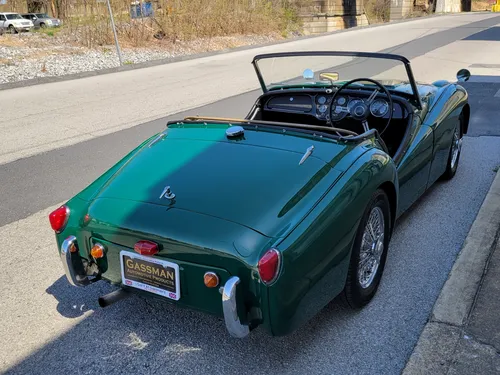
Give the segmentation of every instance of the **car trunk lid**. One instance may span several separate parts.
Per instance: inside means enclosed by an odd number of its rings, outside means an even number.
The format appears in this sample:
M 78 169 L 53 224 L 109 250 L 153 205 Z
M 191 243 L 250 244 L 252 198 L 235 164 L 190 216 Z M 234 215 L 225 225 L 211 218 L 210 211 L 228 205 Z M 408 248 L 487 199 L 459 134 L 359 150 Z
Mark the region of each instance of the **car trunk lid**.
M 145 147 L 120 170 L 103 188 L 97 198 L 108 198 L 147 203 L 161 206 L 168 209 L 175 208 L 219 218 L 251 228 L 266 236 L 276 236 L 291 226 L 313 206 L 332 182 L 342 173 L 332 167 L 331 161 L 338 159 L 344 154 L 347 146 L 332 142 L 316 141 L 309 138 L 267 134 L 247 131 L 244 138 L 237 140 L 230 140 L 225 137 L 226 126 L 221 128 L 173 129 L 161 140 Z M 315 149 L 301 164 L 300 162 L 311 145 Z

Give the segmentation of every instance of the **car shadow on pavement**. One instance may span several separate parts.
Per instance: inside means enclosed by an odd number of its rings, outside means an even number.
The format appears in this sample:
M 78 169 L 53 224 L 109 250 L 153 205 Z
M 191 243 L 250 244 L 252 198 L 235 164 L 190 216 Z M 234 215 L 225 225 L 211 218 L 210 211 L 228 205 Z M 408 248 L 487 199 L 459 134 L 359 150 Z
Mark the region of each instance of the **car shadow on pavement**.
M 57 310 L 61 315 L 67 318 L 76 318 L 81 316 L 88 311 L 94 310 L 99 307 L 96 299 L 94 299 L 90 302 L 85 303 L 86 297 L 88 294 L 88 290 L 83 290 L 83 288 L 72 288 L 72 291 L 67 289 L 71 287 L 64 275 L 63 275 L 50 286 L 46 289 L 46 293 L 53 296 L 58 301 Z M 106 284 L 102 283 L 98 287 L 101 292 L 108 293 L 114 289 Z
M 98 282 L 85 288 L 76 288 L 70 285 L 63 274 L 46 291 L 58 300 L 57 310 L 62 316 L 73 319 L 86 313 L 90 314 L 66 332 L 38 350 L 7 371 L 6 374 L 67 373 L 131 373 L 136 372 L 191 373 L 196 370 L 209 369 L 216 373 L 230 373 L 245 364 L 249 372 L 276 371 L 293 363 L 297 351 L 313 350 L 309 345 L 324 331 L 324 325 L 329 325 L 331 320 L 348 322 L 357 313 L 348 310 L 335 299 L 307 324 L 292 334 L 284 337 L 273 337 L 259 328 L 253 331 L 245 339 L 233 339 L 227 332 L 222 318 L 179 307 L 155 298 L 147 298 L 133 294 L 129 297 L 105 308 L 100 308 L 97 302 L 98 297 L 117 288 L 103 282 Z

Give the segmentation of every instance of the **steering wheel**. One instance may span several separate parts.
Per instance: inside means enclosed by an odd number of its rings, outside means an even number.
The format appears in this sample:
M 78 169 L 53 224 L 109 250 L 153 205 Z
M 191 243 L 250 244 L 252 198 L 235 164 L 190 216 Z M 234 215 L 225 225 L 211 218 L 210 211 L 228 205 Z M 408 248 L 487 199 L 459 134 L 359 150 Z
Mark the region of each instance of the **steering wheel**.
M 384 92 L 388 98 L 389 106 L 389 117 L 386 125 L 380 133 L 381 136 L 386 130 L 393 116 L 393 103 L 391 95 L 387 89 L 382 84 L 375 80 L 367 78 L 357 78 L 343 84 L 334 94 L 328 107 L 328 125 L 333 126 L 331 118 L 332 110 L 336 99 L 340 92 L 353 83 L 360 81 L 367 81 L 373 83 L 378 86 L 367 99 L 365 99 L 353 105 L 349 110 L 348 103 L 343 107 L 336 105 L 335 110 L 339 109 L 343 112 L 347 112 L 350 117 L 361 122 L 365 131 L 369 130 L 368 122 L 367 119 L 370 113 L 370 106 L 380 91 Z

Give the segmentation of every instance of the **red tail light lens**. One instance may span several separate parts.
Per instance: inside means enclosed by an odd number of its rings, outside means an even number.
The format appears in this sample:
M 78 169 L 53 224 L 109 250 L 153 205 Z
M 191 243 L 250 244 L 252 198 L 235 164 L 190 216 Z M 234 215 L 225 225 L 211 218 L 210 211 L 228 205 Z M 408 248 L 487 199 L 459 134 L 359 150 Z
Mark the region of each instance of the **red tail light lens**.
M 50 223 L 53 230 L 58 233 L 62 231 L 66 225 L 68 221 L 70 213 L 69 209 L 67 206 L 63 205 L 55 210 L 51 213 L 50 212 L 49 219 Z
M 155 243 L 150 241 L 145 240 L 141 240 L 134 245 L 134 250 L 138 253 L 142 255 L 152 256 L 153 255 L 157 253 L 158 253 L 159 249 L 158 248 L 158 244 Z
M 272 282 L 277 278 L 279 271 L 281 259 L 281 255 L 279 251 L 275 249 L 270 249 L 262 256 L 258 263 L 258 269 L 260 277 L 265 284 L 268 284 Z

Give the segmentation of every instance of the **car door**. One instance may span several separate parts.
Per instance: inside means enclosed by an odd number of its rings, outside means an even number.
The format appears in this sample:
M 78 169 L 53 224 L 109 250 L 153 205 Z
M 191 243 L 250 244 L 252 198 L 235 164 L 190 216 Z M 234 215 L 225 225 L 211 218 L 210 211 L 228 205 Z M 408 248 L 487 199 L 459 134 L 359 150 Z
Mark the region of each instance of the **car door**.
M 423 124 L 421 118 L 417 115 L 413 116 L 411 134 L 406 151 L 404 155 L 397 164 L 399 184 L 399 193 L 398 212 L 397 216 L 399 216 L 409 208 L 425 191 L 427 187 L 433 152 L 433 129 L 429 126 Z
M 457 104 L 462 100 L 464 93 L 456 90 L 454 86 L 450 85 L 446 89 L 443 94 L 429 113 L 425 121 L 425 123 L 433 129 L 435 144 L 433 155 L 433 160 L 430 172 L 429 181 L 429 186 L 433 184 L 445 172 L 449 156 L 453 133 L 459 121 L 459 116 L 463 107 L 457 107 Z
M 40 22 L 36 15 L 35 14 L 31 14 L 33 15 L 30 15 L 30 19 L 33 23 L 35 27 L 36 26 L 38 27 Z

